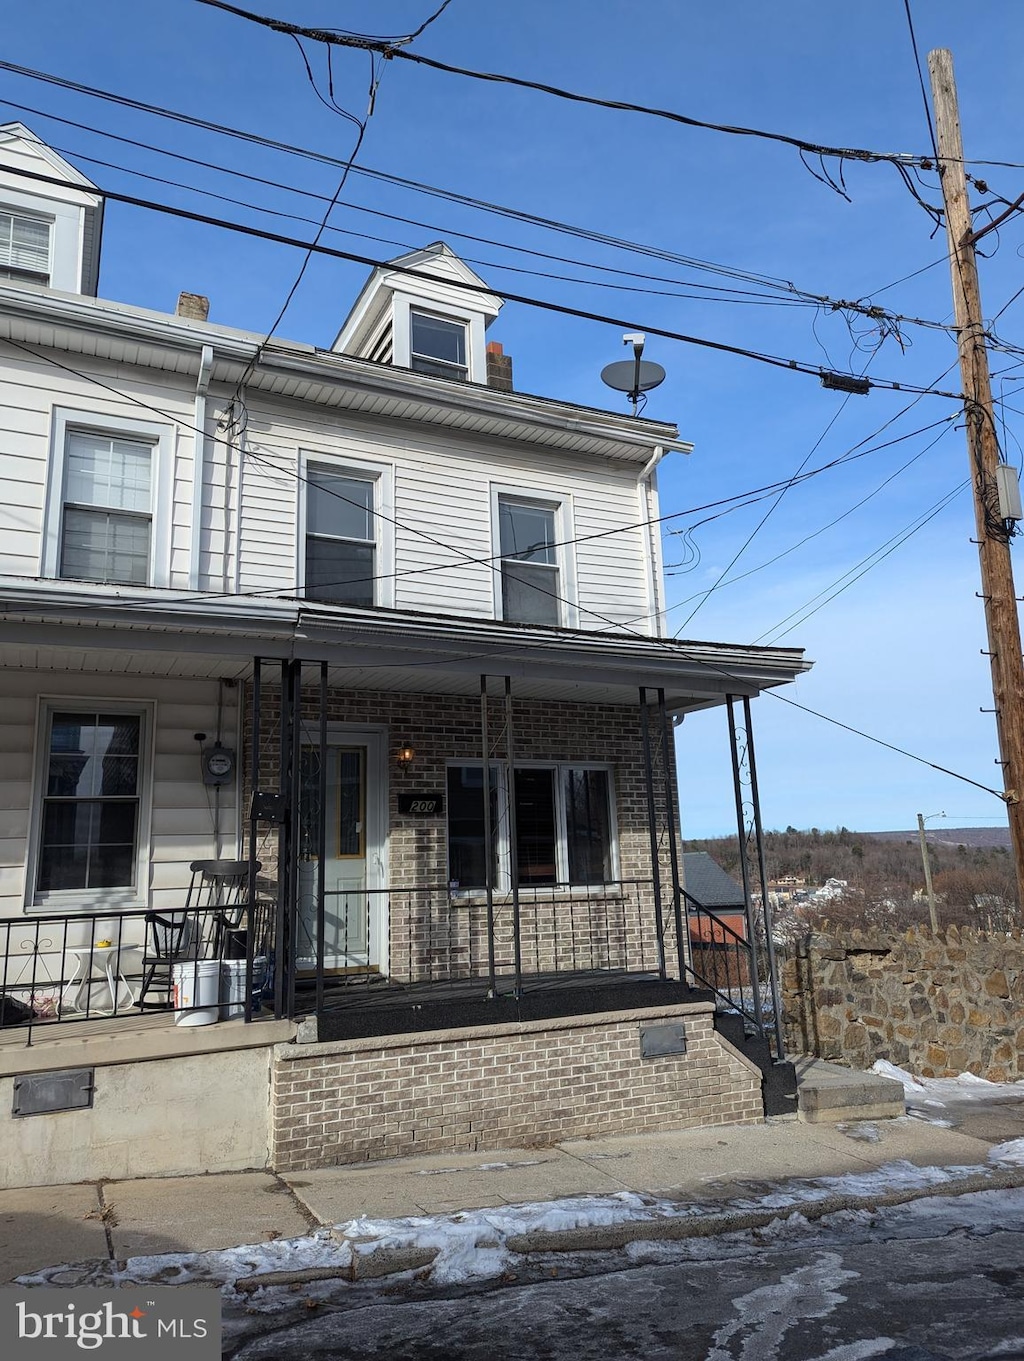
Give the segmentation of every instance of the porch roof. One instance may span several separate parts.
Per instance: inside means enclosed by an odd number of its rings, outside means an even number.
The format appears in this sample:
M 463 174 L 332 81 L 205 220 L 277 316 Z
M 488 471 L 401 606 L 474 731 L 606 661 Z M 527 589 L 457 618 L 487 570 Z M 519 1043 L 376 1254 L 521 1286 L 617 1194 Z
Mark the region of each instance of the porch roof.
M 216 598 L 147 589 L 8 580 L 0 596 L 0 664 L 26 669 L 89 671 L 108 674 L 246 678 L 252 674 L 252 657 L 328 663 L 331 684 L 340 688 L 457 694 L 476 694 L 481 673 L 512 676 L 517 695 L 577 702 L 636 703 L 638 687 L 664 688 L 668 708 L 679 713 L 722 703 L 726 695 L 749 695 L 791 681 L 811 667 L 801 649 L 751 646 L 513 624 L 499 621 L 381 609 L 370 610 L 289 599 Z

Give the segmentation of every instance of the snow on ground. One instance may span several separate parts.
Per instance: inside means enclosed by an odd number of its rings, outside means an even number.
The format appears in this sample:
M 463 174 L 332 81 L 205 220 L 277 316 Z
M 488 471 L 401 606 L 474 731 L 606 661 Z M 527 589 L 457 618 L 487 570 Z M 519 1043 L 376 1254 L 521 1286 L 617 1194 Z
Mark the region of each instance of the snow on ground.
M 782 1183 L 765 1194 L 715 1203 L 682 1203 L 630 1192 L 569 1197 L 554 1201 L 387 1220 L 362 1217 L 294 1239 L 282 1239 L 220 1251 L 139 1256 L 112 1270 L 114 1283 L 193 1284 L 221 1285 L 226 1298 L 256 1309 L 273 1309 L 277 1291 L 270 1289 L 247 1294 L 234 1289 L 239 1278 L 325 1267 L 333 1274 L 332 1289 L 348 1275 L 354 1256 L 398 1249 L 436 1252 L 428 1273 L 431 1283 L 448 1286 L 501 1277 L 523 1259 L 508 1246 L 519 1235 L 761 1211 L 778 1213 L 774 1223 L 755 1231 L 758 1236 L 806 1232 L 808 1224 L 799 1207 L 835 1197 L 854 1196 L 871 1202 L 892 1192 L 916 1192 L 923 1195 L 971 1175 L 991 1175 L 993 1167 L 919 1167 L 902 1159 L 865 1172 Z M 71 1268 L 58 1267 L 20 1278 L 20 1285 L 59 1284 Z M 1024 1165 L 1024 1139 L 992 1151 L 994 1161 Z M 702 1255 L 715 1251 L 715 1238 L 690 1240 L 690 1253 Z M 866 1225 L 873 1223 L 874 1210 L 841 1211 Z M 1016 1193 L 1024 1211 L 1024 1191 Z M 925 1202 L 900 1207 L 905 1212 Z
M 886 1060 L 877 1060 L 869 1071 L 902 1082 L 909 1115 L 949 1129 L 954 1122 L 941 1113 L 950 1106 L 956 1107 L 974 1103 L 994 1103 L 1012 1101 L 1024 1101 L 1024 1080 L 1013 1083 L 995 1083 L 970 1073 L 964 1073 L 952 1078 L 928 1078 L 918 1077 Z

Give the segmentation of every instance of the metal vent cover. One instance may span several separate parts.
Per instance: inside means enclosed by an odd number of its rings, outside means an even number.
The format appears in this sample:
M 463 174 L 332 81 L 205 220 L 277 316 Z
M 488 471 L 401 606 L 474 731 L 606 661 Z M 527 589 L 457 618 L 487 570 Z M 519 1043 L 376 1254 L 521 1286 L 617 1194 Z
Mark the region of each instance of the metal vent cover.
M 64 1111 L 91 1108 L 93 1104 L 94 1086 L 94 1068 L 80 1068 L 20 1075 L 14 1080 L 13 1116 L 17 1117 L 53 1113 Z

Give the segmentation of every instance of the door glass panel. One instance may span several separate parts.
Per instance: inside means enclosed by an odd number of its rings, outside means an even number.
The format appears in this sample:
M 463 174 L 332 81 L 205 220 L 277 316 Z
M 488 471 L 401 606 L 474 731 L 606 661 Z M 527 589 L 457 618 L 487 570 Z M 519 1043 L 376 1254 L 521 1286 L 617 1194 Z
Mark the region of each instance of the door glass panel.
M 364 782 L 364 753 L 362 749 L 338 749 L 337 754 L 338 823 L 338 856 L 342 858 L 365 858 Z

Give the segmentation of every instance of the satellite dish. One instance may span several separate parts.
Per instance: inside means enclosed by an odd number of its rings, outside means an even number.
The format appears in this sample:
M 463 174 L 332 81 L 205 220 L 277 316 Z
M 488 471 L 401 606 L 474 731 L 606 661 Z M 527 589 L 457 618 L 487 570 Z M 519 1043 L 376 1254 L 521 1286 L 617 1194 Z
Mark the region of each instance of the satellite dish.
M 633 361 L 620 361 L 609 364 L 601 372 L 602 381 L 609 387 L 626 393 L 633 406 L 633 416 L 637 415 L 642 403 L 642 394 L 658 386 L 665 380 L 666 372 L 659 364 L 641 360 L 645 337 L 638 333 L 628 333 L 623 338 L 623 343 L 632 345 L 634 354 Z
M 666 372 L 663 367 L 654 362 L 641 360 L 639 364 L 639 377 L 637 373 L 637 363 L 628 360 L 612 362 L 601 371 L 601 379 L 608 386 L 616 390 L 631 394 L 635 391 L 646 392 L 660 385 L 666 379 Z

